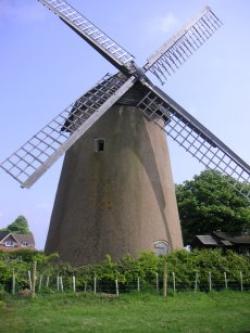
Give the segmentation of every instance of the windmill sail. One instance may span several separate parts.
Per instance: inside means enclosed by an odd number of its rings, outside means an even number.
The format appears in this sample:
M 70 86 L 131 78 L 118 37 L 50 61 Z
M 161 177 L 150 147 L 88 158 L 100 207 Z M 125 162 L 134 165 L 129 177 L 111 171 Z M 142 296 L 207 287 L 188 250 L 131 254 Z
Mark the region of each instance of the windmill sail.
M 106 77 L 92 89 L 90 93 L 86 93 L 57 116 L 44 127 L 14 153 L 0 164 L 0 167 L 4 170 L 20 183 L 22 187 L 30 188 L 34 182 L 42 176 L 52 164 L 78 140 L 105 112 L 122 96 L 132 87 L 136 80 L 133 76 L 127 80 L 119 74 L 112 77 Z
M 132 55 L 114 41 L 65 1 L 61 0 L 38 0 L 53 12 L 121 71 L 112 77 L 106 77 L 93 88 L 56 117 L 17 151 L 4 161 L 0 166 L 20 183 L 24 187 L 29 187 L 68 149 L 115 103 L 137 82 L 136 89 L 142 86 L 142 90 L 138 89 L 139 97 L 137 106 L 142 109 L 146 117 L 153 120 L 187 151 L 207 167 L 218 170 L 243 182 L 250 182 L 250 167 L 228 147 L 179 105 L 159 89 L 151 84 L 134 64 L 134 59 Z M 169 41 L 162 46 L 158 51 L 149 58 L 143 70 L 152 72 L 162 83 L 196 50 L 221 26 L 221 22 L 209 7 L 206 7 L 198 16 L 186 25 Z M 126 78 L 121 72 L 125 73 L 131 78 Z
M 249 183 L 250 179 L 250 166 L 244 161 L 196 119 L 168 96 L 159 89 L 147 83 L 145 83 L 148 87 L 148 92 L 139 102 L 137 106 L 142 110 L 147 118 L 156 122 L 158 126 L 165 130 L 169 136 L 207 168 L 219 171 L 241 182 Z M 248 193 L 243 193 L 248 199 L 250 202 L 250 192 Z M 158 121 L 160 117 L 162 121 Z
M 209 7 L 205 7 L 205 9 L 196 17 L 187 24 L 168 41 L 159 48 L 152 56 L 148 58 L 147 62 L 144 67 L 145 71 L 149 70 L 152 74 L 156 76 L 159 81 L 163 84 L 167 81 L 168 77 L 172 75 L 193 53 L 203 45 L 222 24 L 221 22 Z
M 134 58 L 131 54 L 122 47 L 95 25 L 84 16 L 80 13 L 68 3 L 62 0 L 38 0 L 45 6 L 57 15 L 78 34 L 93 47 L 115 66 L 119 69 L 122 69 L 127 63 L 132 61 Z

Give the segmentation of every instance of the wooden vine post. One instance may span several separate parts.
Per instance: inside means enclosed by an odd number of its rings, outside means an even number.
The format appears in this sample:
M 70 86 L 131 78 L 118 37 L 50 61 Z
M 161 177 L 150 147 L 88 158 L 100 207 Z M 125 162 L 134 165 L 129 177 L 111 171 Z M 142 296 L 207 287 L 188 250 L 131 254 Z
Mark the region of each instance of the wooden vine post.
M 212 290 L 212 281 L 211 272 L 208 272 L 208 278 L 209 292 L 213 291 Z
M 159 275 L 156 271 L 155 276 L 156 290 L 159 294 Z
M 39 280 L 38 291 L 40 292 L 41 291 L 43 279 L 43 275 L 42 274 L 39 276 Z
M 198 288 L 198 283 L 199 275 L 197 270 L 195 273 L 194 291 L 195 292 L 197 292 Z
M 119 296 L 119 283 L 117 278 L 116 277 L 115 282 L 116 296 Z
M 228 289 L 228 283 L 227 274 L 228 273 L 224 272 L 224 279 L 225 285 L 225 289 Z
M 28 278 L 29 284 L 30 292 L 32 292 L 32 279 L 31 272 L 29 269 L 28 274 Z
M 46 288 L 49 288 L 50 277 L 51 276 L 47 275 L 46 282 Z
M 175 272 L 172 272 L 173 287 L 173 293 L 175 296 L 176 292 L 176 281 Z
M 16 280 L 15 271 L 13 267 L 12 274 L 12 295 L 15 295 L 16 285 Z
M 139 293 L 141 288 L 140 287 L 140 277 L 138 274 L 137 279 L 137 292 Z
M 73 288 L 73 293 L 76 293 L 76 278 L 74 273 L 72 278 Z
M 166 297 L 167 297 L 167 260 L 165 257 L 164 261 L 163 274 L 163 296 Z
M 36 284 L 37 268 L 37 261 L 35 260 L 33 261 L 32 276 L 32 297 L 35 297 L 36 293 Z
M 243 278 L 243 276 L 242 271 L 239 272 L 240 276 L 240 290 L 243 291 L 244 291 Z
M 95 274 L 94 277 L 93 290 L 94 294 L 98 293 L 97 292 L 97 278 Z

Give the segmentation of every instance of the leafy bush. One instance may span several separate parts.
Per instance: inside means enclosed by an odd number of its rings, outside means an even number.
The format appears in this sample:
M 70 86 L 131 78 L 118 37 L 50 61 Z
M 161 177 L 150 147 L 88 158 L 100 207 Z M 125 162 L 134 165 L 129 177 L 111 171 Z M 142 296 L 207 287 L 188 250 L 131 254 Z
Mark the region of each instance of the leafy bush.
M 208 289 L 208 274 L 211 273 L 212 281 L 214 286 L 219 288 L 224 286 L 224 272 L 226 272 L 229 284 L 239 286 L 240 276 L 241 271 L 244 280 L 244 284 L 250 286 L 250 258 L 231 251 L 224 253 L 218 250 L 197 250 L 190 252 L 183 250 L 173 252 L 166 256 L 157 256 L 150 252 L 144 252 L 137 258 L 128 255 L 123 257 L 120 261 L 114 262 L 110 256 L 106 256 L 105 260 L 101 263 L 94 265 L 88 265 L 80 267 L 73 267 L 69 264 L 60 262 L 57 255 L 46 256 L 43 252 L 22 250 L 8 253 L 0 252 L 0 289 L 10 292 L 12 288 L 13 271 L 15 273 L 16 291 L 29 288 L 28 271 L 31 272 L 33 261 L 37 260 L 37 290 L 45 292 L 52 292 L 60 288 L 59 283 L 59 277 L 62 277 L 64 290 L 72 290 L 73 286 L 73 275 L 76 279 L 76 289 L 79 291 L 93 289 L 93 282 L 95 277 L 101 291 L 114 292 L 115 288 L 115 280 L 119 281 L 121 291 L 126 291 L 136 288 L 137 280 L 139 276 L 142 288 L 155 288 L 157 280 L 161 288 L 162 285 L 163 273 L 165 262 L 167 266 L 168 278 L 168 285 L 173 287 L 173 272 L 175 276 L 176 287 L 179 289 L 194 289 L 195 280 L 198 276 L 198 284 L 201 289 Z

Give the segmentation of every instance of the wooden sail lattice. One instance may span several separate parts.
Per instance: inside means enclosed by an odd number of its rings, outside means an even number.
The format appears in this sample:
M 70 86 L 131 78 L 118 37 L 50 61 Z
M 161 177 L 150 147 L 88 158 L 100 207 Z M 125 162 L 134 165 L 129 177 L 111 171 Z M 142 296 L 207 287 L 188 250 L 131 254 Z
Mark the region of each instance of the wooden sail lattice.
M 240 182 L 249 184 L 250 178 L 250 166 L 244 161 L 188 112 L 157 87 L 155 87 L 145 75 L 148 70 L 157 77 L 162 84 L 198 49 L 207 41 L 222 24 L 211 8 L 207 7 L 196 17 L 186 25 L 149 58 L 143 68 L 139 68 L 135 63 L 132 55 L 64 0 L 38 0 L 53 12 L 65 23 L 115 66 L 119 69 L 118 75 L 106 76 L 95 86 L 68 107 L 45 126 L 8 158 L 1 163 L 0 167 L 13 177 L 24 187 L 29 187 L 65 152 L 115 103 L 136 83 L 135 89 L 143 87 L 139 94 L 143 92 L 137 103 L 137 107 L 142 110 L 147 119 L 154 121 L 159 126 L 175 141 L 200 162 L 208 168 L 218 170 Z M 244 190 L 244 195 L 250 199 L 250 193 Z
M 157 89 L 152 87 L 137 105 L 143 112 L 146 117 L 156 122 L 170 137 L 208 169 L 216 170 L 226 175 L 231 177 L 237 181 L 248 184 L 250 181 L 250 166 L 237 155 L 227 146 L 197 120 L 193 117 L 185 110 L 168 96 Z M 250 200 L 250 191 L 243 188 L 239 190 Z M 159 123 L 159 118 L 163 120 Z
M 222 23 L 209 7 L 205 7 L 205 9 L 196 17 L 188 23 L 176 34 L 159 49 L 148 59 L 144 67 L 145 71 L 149 70 L 163 85 L 167 81 L 168 77 L 172 75 L 193 53 L 197 50 L 221 27 Z
M 20 183 L 22 187 L 30 187 L 49 167 L 85 133 L 87 129 L 91 127 L 120 97 L 128 90 L 133 83 L 134 77 L 128 80 L 124 77 L 112 76 L 106 76 L 96 86 L 73 103 L 59 114 L 16 151 L 0 164 L 0 167 L 4 170 Z

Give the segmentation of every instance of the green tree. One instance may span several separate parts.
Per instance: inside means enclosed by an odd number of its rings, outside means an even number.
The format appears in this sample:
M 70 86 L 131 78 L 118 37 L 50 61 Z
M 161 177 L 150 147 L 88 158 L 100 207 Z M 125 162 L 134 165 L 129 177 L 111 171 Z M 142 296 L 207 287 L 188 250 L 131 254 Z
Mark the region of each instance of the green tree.
M 211 233 L 213 231 L 219 230 L 227 232 L 239 232 L 249 230 L 250 226 L 250 208 L 249 201 L 243 196 L 238 193 L 237 188 L 245 192 L 250 191 L 250 186 L 236 181 L 230 177 L 223 175 L 216 171 L 206 170 L 192 180 L 176 186 L 176 193 L 182 228 L 184 241 L 187 245 L 197 234 Z
M 5 230 L 7 230 L 11 232 L 23 234 L 27 234 L 30 233 L 30 232 L 27 219 L 23 216 L 21 215 L 17 217 L 13 223 L 9 224 Z

